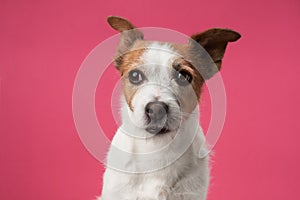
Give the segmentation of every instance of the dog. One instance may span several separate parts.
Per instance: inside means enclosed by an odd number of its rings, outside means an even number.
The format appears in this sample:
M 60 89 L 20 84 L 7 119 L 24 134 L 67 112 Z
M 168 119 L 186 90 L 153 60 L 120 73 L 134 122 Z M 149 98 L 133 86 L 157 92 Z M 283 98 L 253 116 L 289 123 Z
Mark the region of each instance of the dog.
M 209 158 L 209 153 L 205 144 L 205 138 L 199 122 L 199 115 L 198 104 L 204 82 L 209 79 L 220 70 L 224 54 L 227 44 L 238 40 L 242 36 L 234 30 L 214 28 L 191 36 L 187 44 L 178 44 L 165 42 L 145 40 L 142 32 L 134 27 L 131 22 L 123 18 L 111 15 L 107 20 L 110 26 L 121 33 L 114 64 L 121 76 L 123 89 L 121 104 L 122 125 L 117 130 L 107 155 L 106 168 L 103 178 L 103 184 L 102 193 L 98 200 L 194 200 L 206 200 L 210 177 Z

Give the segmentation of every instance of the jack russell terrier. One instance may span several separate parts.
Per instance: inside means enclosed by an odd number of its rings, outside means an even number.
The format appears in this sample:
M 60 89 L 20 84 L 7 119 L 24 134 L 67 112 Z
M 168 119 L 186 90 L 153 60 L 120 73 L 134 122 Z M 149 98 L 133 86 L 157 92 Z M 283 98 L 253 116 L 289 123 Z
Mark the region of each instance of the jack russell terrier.
M 107 156 L 106 165 L 103 181 L 102 195 L 97 200 L 206 200 L 209 183 L 209 153 L 205 145 L 205 138 L 199 122 L 198 104 L 201 92 L 202 84 L 220 70 L 225 50 L 228 42 L 233 42 L 241 38 L 240 34 L 232 30 L 215 28 L 193 35 L 186 44 L 179 44 L 144 40 L 143 33 L 132 25 L 128 20 L 111 15 L 107 20 L 111 27 L 121 33 L 120 41 L 114 63 L 121 75 L 123 87 L 122 104 L 122 123 L 114 137 Z

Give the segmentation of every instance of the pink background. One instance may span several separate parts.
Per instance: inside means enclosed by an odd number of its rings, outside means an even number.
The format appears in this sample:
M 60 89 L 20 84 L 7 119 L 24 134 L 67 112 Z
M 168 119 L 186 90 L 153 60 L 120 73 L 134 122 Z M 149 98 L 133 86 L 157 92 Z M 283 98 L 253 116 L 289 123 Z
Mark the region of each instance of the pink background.
M 239 0 L 217 1 L 183 1 L 179 3 L 158 0 L 146 1 L 82 1 L 65 1 L 1 0 L 0 5 L 0 95 L 0 199 L 21 199 L 44 200 L 63 199 L 81 200 L 93 199 L 100 191 L 102 179 L 103 166 L 88 153 L 79 140 L 72 117 L 72 91 L 74 79 L 81 62 L 97 44 L 116 33 L 106 23 L 106 15 L 119 15 L 130 19 L 138 26 L 154 26 L 174 29 L 186 34 L 191 34 L 212 27 L 227 27 L 238 31 L 243 35 L 241 40 L 228 46 L 223 65 L 222 74 L 227 90 L 228 103 L 226 120 L 223 132 L 215 148 L 211 185 L 208 200 L 226 199 L 235 200 L 266 200 L 299 199 L 300 170 L 300 125 L 299 121 L 300 105 L 299 81 L 300 67 L 299 51 L 300 19 L 300 2 L 296 0 L 277 1 Z M 111 70 L 111 77 L 107 76 L 103 83 L 107 88 L 105 99 L 109 97 L 109 92 L 118 77 L 117 71 Z M 100 117 L 107 130 L 112 135 L 116 127 L 111 117 Z M 204 95 L 203 120 L 205 128 L 209 120 L 209 101 L 206 105 Z

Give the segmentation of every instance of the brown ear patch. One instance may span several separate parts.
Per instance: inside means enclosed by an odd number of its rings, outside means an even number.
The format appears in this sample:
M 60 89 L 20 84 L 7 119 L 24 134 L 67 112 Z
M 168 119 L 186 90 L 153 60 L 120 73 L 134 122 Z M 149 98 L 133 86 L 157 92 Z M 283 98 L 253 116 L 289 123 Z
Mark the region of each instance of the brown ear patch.
M 127 20 L 123 18 L 115 16 L 110 16 L 107 18 L 107 22 L 111 25 L 110 26 L 113 28 L 118 31 L 122 32 L 128 30 L 136 28 Z
M 202 45 L 202 46 L 206 46 L 209 42 L 211 40 L 213 40 L 215 42 L 220 42 L 224 41 L 231 42 L 237 41 L 241 36 L 238 32 L 228 29 L 213 28 L 203 32 L 196 34 L 192 35 L 191 38 Z
M 191 48 L 192 54 L 196 54 L 202 51 L 198 49 L 197 48 L 195 44 L 192 43 L 196 43 L 195 42 L 199 44 L 205 49 L 212 59 L 214 63 L 217 67 L 217 69 L 212 69 L 216 67 L 211 65 L 206 67 L 208 68 L 203 72 L 204 76 L 202 76 L 206 79 L 207 79 L 211 78 L 221 67 L 222 61 L 228 42 L 233 42 L 238 40 L 241 36 L 240 34 L 232 30 L 227 29 L 223 29 L 215 28 L 214 29 L 210 29 L 201 33 L 196 34 L 191 36 L 192 41 L 190 41 Z

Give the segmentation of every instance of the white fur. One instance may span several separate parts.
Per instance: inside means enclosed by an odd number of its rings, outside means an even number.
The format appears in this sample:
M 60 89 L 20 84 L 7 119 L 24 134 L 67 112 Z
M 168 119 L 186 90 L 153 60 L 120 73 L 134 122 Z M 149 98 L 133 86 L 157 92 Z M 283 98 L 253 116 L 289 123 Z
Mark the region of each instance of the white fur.
M 122 106 L 122 117 L 123 123 L 114 137 L 109 151 L 107 157 L 107 167 L 104 176 L 102 195 L 99 199 L 104 200 L 174 200 L 178 199 L 202 200 L 206 199 L 206 195 L 209 182 L 209 177 L 208 156 L 200 156 L 206 155 L 205 140 L 203 133 L 198 121 L 199 114 L 197 108 L 191 113 L 187 119 L 180 117 L 181 113 L 179 105 L 176 102 L 176 95 L 178 95 L 178 89 L 172 78 L 172 74 L 170 70 L 170 64 L 177 55 L 171 47 L 166 44 L 152 43 L 142 57 L 145 66 L 141 66 L 141 69 L 147 78 L 147 82 L 142 85 L 134 96 L 132 103 L 134 110 L 132 113 L 123 97 Z M 172 106 L 171 115 L 175 118 L 170 124 L 173 129 L 168 133 L 160 135 L 152 135 L 145 131 L 145 122 L 143 117 L 145 113 L 145 105 L 156 99 L 165 102 Z M 188 101 L 190 97 L 183 98 Z

